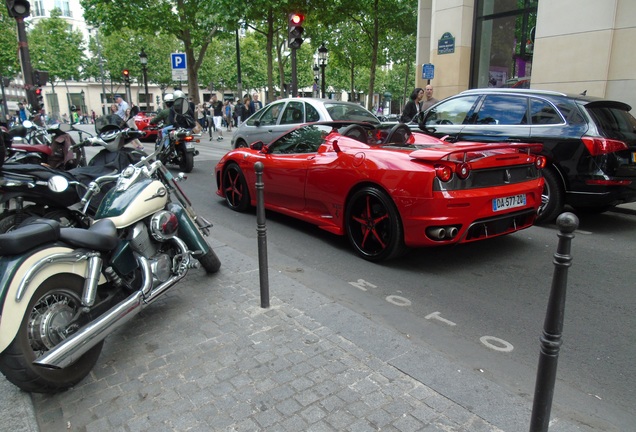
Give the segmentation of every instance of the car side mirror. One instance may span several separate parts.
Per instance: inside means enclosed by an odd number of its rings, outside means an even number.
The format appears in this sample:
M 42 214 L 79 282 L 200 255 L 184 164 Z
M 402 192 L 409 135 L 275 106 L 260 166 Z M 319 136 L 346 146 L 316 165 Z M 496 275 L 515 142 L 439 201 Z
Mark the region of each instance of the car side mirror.
M 250 145 L 250 148 L 253 150 L 266 152 L 267 148 L 262 141 L 256 141 Z

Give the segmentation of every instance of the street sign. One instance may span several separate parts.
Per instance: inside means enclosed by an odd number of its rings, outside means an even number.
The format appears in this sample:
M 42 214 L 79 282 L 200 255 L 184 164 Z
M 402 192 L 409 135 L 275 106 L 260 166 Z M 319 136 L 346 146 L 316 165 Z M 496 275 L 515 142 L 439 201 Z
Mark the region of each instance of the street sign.
M 187 80 L 187 62 L 185 53 L 171 53 L 171 58 L 172 78 L 174 81 L 181 80 Z
M 429 80 L 434 78 L 434 65 L 429 63 L 422 65 L 422 79 L 424 79 Z

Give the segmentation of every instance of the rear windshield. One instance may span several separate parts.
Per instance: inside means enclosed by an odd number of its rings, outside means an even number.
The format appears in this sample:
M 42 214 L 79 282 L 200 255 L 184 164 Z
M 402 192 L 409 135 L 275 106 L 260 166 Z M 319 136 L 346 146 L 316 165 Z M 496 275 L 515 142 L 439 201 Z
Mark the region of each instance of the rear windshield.
M 609 138 L 624 139 L 631 141 L 636 140 L 636 120 L 629 112 L 619 108 L 611 107 L 596 106 L 587 108 L 595 122 L 601 133 Z

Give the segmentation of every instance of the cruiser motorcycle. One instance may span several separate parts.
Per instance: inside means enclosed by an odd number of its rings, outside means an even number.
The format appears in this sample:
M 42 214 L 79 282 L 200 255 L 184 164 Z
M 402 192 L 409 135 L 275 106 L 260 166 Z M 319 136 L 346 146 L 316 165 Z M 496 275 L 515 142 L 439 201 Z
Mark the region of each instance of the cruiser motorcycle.
M 209 234 L 210 223 L 196 214 L 190 202 L 177 183 L 185 178 L 181 173 L 175 177 L 156 157 L 157 152 L 128 167 L 121 174 L 102 176 L 91 182 L 81 201 L 84 211 L 105 184 L 116 180 L 115 185 L 106 195 L 96 211 L 93 224 L 87 229 L 63 227 L 55 220 L 41 219 L 0 236 L 0 356 L 0 371 L 14 384 L 25 391 L 51 393 L 67 389 L 82 380 L 91 370 L 99 357 L 105 338 L 137 315 L 185 277 L 190 269 L 202 266 L 208 274 L 216 273 L 222 264 L 204 237 Z M 47 182 L 52 191 L 64 191 L 71 185 L 64 176 L 54 176 Z

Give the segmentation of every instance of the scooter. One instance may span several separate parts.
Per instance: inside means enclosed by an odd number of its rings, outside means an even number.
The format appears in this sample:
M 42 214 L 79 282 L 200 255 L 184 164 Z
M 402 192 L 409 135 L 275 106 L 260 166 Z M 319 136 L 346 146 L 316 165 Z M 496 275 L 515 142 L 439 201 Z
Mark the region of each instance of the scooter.
M 66 171 L 55 169 L 45 164 L 30 164 L 6 163 L 0 169 L 0 233 L 11 231 L 27 220 L 37 217 L 41 217 L 58 220 L 65 226 L 89 227 L 90 217 L 98 207 L 99 198 L 94 199 L 87 215 L 76 210 L 77 205 L 84 191 L 74 187 L 60 193 L 52 193 L 47 185 L 50 178 L 56 175 L 64 176 L 68 182 L 86 185 L 99 176 L 120 172 L 129 165 L 137 162 L 147 155 L 141 151 L 124 146 L 129 142 L 141 136 L 143 132 L 129 130 L 121 118 L 115 115 L 96 119 L 96 130 L 99 135 L 84 140 L 78 144 L 73 145 L 73 151 L 77 151 L 85 157 L 85 146 L 98 146 L 105 147 L 93 157 L 88 166 L 79 167 Z
M 116 181 L 116 185 L 105 195 L 94 217 L 94 223 L 87 229 L 61 227 L 58 221 L 42 219 L 0 236 L 0 266 L 3 276 L 0 280 L 0 370 L 9 381 L 25 391 L 49 393 L 61 391 L 74 385 L 88 375 L 98 359 L 106 337 L 128 322 L 184 278 L 190 269 L 202 266 L 208 274 L 216 273 L 222 263 L 203 237 L 209 234 L 210 223 L 196 213 L 178 184 L 185 176 L 174 177 L 159 160 L 152 161 L 156 153 L 127 168 L 120 174 L 100 177 L 91 182 L 81 201 L 85 211 L 105 183 Z M 53 176 L 47 183 L 52 192 L 62 192 L 72 185 L 64 176 Z

